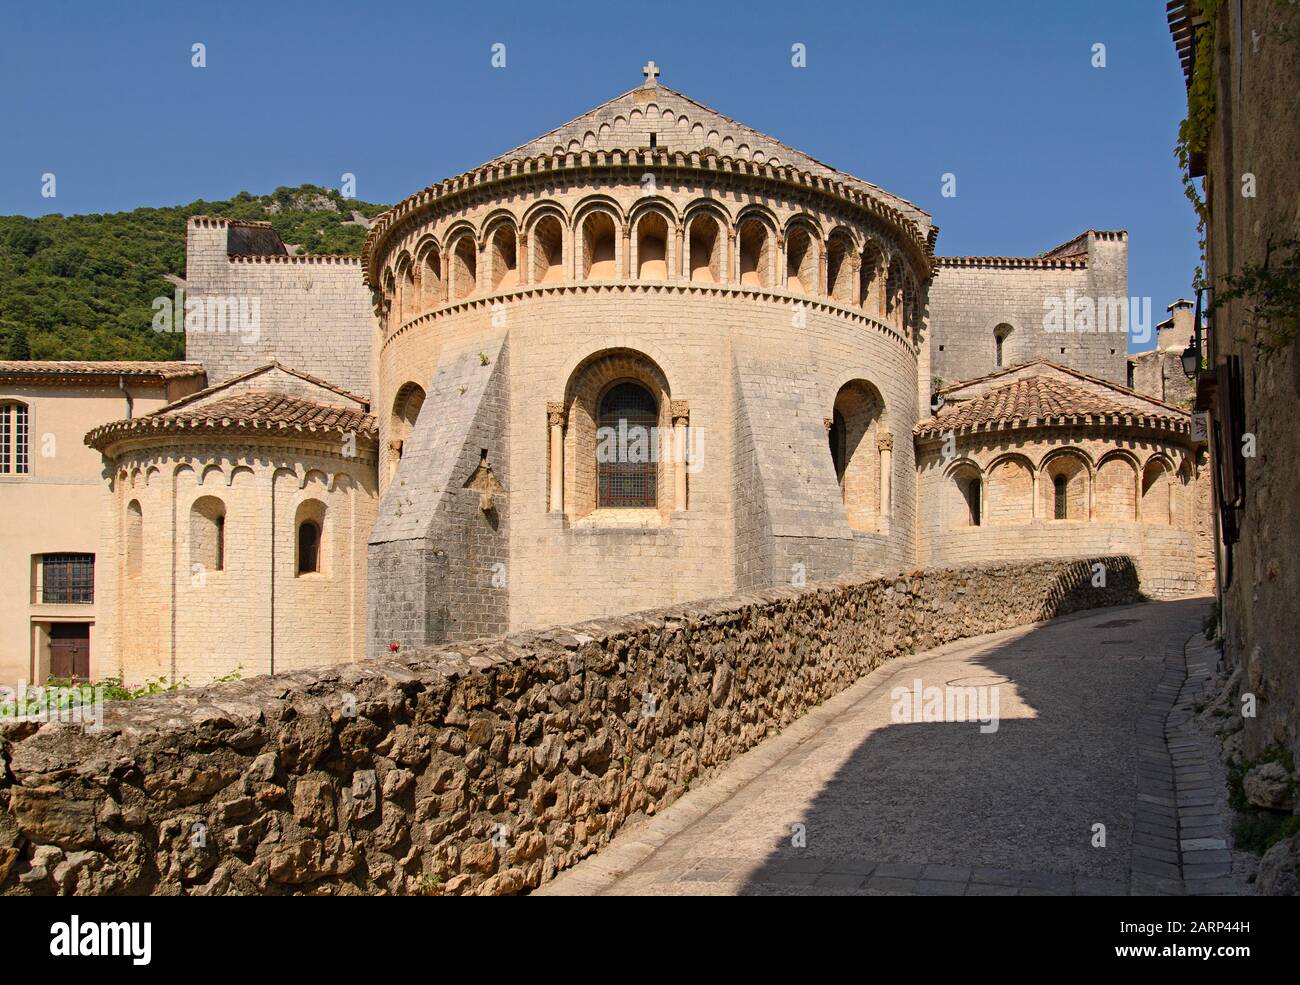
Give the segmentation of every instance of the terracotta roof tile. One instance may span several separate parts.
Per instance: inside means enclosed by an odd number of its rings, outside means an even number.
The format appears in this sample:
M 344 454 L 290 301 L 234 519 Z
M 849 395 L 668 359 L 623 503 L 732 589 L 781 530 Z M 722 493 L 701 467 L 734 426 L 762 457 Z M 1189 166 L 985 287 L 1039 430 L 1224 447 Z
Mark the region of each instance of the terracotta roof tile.
M 167 380 L 205 376 L 202 363 L 179 361 L 109 360 L 105 361 L 73 360 L 1 360 L 0 365 L 0 378 L 41 378 L 66 381 L 75 378 L 128 376 L 137 379 Z
M 371 443 L 377 441 L 377 425 L 374 417 L 355 407 L 324 403 L 299 396 L 275 391 L 245 391 L 203 404 L 177 404 L 138 418 L 113 422 L 92 430 L 86 437 L 86 444 L 101 450 L 113 441 L 129 436 L 195 432 L 274 436 L 278 435 L 305 434 L 321 437 L 355 434 L 360 442 Z
M 915 432 L 919 435 L 929 435 L 970 429 L 999 427 L 1014 424 L 1047 423 L 1061 419 L 1084 416 L 1128 419 L 1173 424 L 1179 424 L 1186 420 L 1186 415 L 1155 409 L 1150 413 L 1143 413 L 1130 405 L 1056 378 L 1037 376 L 1014 381 L 974 398 L 945 406 L 933 417 L 916 424 Z

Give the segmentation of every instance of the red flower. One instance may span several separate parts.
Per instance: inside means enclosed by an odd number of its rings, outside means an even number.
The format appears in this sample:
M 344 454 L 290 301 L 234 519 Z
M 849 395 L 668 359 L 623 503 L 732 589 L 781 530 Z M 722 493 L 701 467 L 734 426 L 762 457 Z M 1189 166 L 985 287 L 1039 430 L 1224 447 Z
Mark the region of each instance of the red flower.
M 400 648 L 400 644 L 396 642 L 391 642 L 388 646 L 389 652 L 398 652 Z

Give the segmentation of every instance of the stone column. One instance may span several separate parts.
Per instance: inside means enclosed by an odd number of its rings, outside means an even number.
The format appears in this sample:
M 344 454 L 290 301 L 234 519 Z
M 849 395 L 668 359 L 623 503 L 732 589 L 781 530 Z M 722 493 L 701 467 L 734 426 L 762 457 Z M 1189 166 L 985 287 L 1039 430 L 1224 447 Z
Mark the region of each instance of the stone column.
M 684 400 L 672 400 L 671 405 L 671 414 L 674 433 L 675 457 L 675 468 L 674 511 L 683 511 L 687 509 L 687 429 L 689 422 L 689 409 L 688 402 Z
M 877 438 L 880 460 L 879 503 L 879 529 L 881 533 L 889 533 L 892 508 L 892 459 L 893 437 L 892 432 L 882 431 Z
M 1033 470 L 1031 477 L 1031 520 L 1036 522 L 1039 518 L 1041 508 L 1039 503 L 1040 483 L 1041 470 Z
M 548 424 L 550 441 L 549 452 L 550 481 L 549 488 L 549 512 L 563 512 L 563 473 L 564 469 L 563 450 L 563 432 L 566 419 L 565 404 L 559 401 L 552 401 L 547 403 Z
M 725 283 L 739 283 L 739 264 L 737 246 L 737 240 L 735 230 L 729 227 L 726 231 L 726 250 L 723 256 L 720 280 Z
M 523 286 L 531 282 L 531 269 L 529 243 L 529 237 L 527 233 L 521 230 L 517 236 L 517 256 L 516 260 L 518 272 L 517 284 Z
M 683 269 L 684 231 L 679 224 L 673 232 L 672 239 L 665 242 L 666 252 L 670 243 L 674 244 L 674 254 L 668 258 L 668 281 L 681 280 L 689 277 L 689 271 Z

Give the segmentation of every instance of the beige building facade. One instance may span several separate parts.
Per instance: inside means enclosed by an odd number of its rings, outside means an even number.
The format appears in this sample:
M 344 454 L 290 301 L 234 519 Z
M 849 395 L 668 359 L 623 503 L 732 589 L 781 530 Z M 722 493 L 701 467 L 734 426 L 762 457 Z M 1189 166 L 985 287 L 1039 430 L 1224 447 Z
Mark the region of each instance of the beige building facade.
M 202 387 L 204 370 L 196 363 L 0 361 L 0 495 L 4 516 L 0 537 L 0 683 L 13 689 L 19 681 L 44 682 L 48 677 L 109 676 L 98 658 L 105 613 L 111 609 L 111 593 L 103 578 L 100 512 L 103 481 L 101 456 L 82 442 L 87 430 L 115 419 L 149 413 Z

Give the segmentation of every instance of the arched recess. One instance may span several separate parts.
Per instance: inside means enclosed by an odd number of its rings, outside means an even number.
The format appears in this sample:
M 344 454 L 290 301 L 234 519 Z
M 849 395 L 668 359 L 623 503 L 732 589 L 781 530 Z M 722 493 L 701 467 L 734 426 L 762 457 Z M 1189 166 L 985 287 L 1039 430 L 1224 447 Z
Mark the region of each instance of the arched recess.
M 830 451 L 849 524 L 853 529 L 870 532 L 879 531 L 882 496 L 881 453 L 879 441 L 884 402 L 877 388 L 866 380 L 852 380 L 840 388 L 834 401 L 830 434 Z
M 508 220 L 497 223 L 490 237 L 490 274 L 492 281 L 492 289 L 497 291 L 510 289 L 519 285 L 518 254 L 518 242 L 514 224 Z
M 725 226 L 711 210 L 700 209 L 687 219 L 686 248 L 690 282 L 699 283 L 720 283 L 723 279 L 723 259 L 726 241 Z
M 902 329 L 903 286 L 904 280 L 904 268 L 902 258 L 896 254 L 889 261 L 886 277 L 885 290 L 885 319 L 896 328 Z
M 1111 452 L 1102 458 L 1098 466 L 1094 494 L 1094 518 L 1102 522 L 1136 522 L 1137 485 L 1137 463 L 1124 452 Z
M 125 524 L 126 570 L 129 577 L 138 577 L 142 573 L 144 548 L 142 507 L 138 499 L 133 499 L 128 502 L 126 509 Z
M 1046 520 L 1087 521 L 1090 515 L 1090 468 L 1087 459 L 1077 450 L 1067 449 L 1050 453 L 1041 464 L 1040 494 L 1041 500 L 1039 515 Z
M 387 463 L 387 475 L 390 480 L 395 473 L 404 451 L 405 446 L 415 426 L 426 395 L 424 389 L 414 382 L 409 381 L 400 387 L 394 399 L 389 425 L 389 437 Z
M 812 295 L 821 294 L 819 238 L 814 226 L 808 221 L 797 218 L 788 225 L 785 237 L 785 265 L 786 287 L 791 292 Z
M 446 299 L 441 252 L 437 243 L 430 238 L 419 246 L 416 253 L 417 263 L 420 273 L 420 309 L 421 313 L 432 309 L 442 304 Z
M 192 576 L 225 570 L 226 564 L 226 510 L 224 502 L 216 496 L 207 495 L 197 498 L 191 506 L 189 518 L 189 572 Z
M 397 324 L 399 325 L 414 317 L 417 301 L 412 260 L 408 253 L 403 252 L 399 258 L 395 267 Z
M 546 213 L 537 218 L 531 228 L 529 239 L 530 251 L 531 279 L 532 283 L 551 283 L 565 280 L 564 257 L 564 227 L 559 216 L 552 213 Z
M 988 525 L 1009 525 L 1030 523 L 1033 518 L 1033 467 L 1029 460 L 1020 455 L 1007 455 L 992 463 L 987 470 L 987 503 L 984 507 Z
M 739 281 L 742 286 L 762 288 L 771 287 L 772 277 L 774 235 L 772 226 L 757 216 L 741 217 L 737 227 L 737 254 Z
M 885 254 L 879 244 L 868 237 L 860 256 L 859 275 L 859 289 L 860 303 L 867 315 L 874 318 L 883 319 L 885 312 L 885 283 L 886 277 Z
M 905 334 L 915 342 L 919 342 L 920 334 L 920 315 L 921 305 L 919 288 L 912 275 L 908 273 L 904 276 L 902 317 Z
M 949 469 L 944 498 L 948 527 L 956 529 L 982 526 L 984 512 L 984 477 L 979 467 L 967 459 L 957 463 Z
M 661 281 L 669 279 L 670 264 L 674 258 L 670 249 L 674 226 L 670 216 L 659 208 L 650 208 L 641 213 L 633 222 L 634 262 L 637 280 Z
M 391 268 L 384 273 L 381 297 L 382 314 L 385 330 L 390 330 L 395 327 L 400 313 L 396 297 L 396 280 Z
M 455 237 L 450 246 L 449 296 L 453 300 L 459 300 L 469 297 L 475 292 L 477 281 L 477 248 L 474 238 L 467 232 Z
M 1172 472 L 1169 462 L 1160 455 L 1150 459 L 1144 467 L 1142 477 L 1141 516 L 1143 524 L 1168 525 L 1170 521 L 1172 502 Z
M 660 443 L 660 437 L 668 435 L 672 426 L 672 399 L 667 379 L 659 365 L 642 352 L 619 348 L 594 353 L 577 366 L 568 381 L 565 394 L 564 469 L 563 493 L 564 511 L 571 519 L 579 519 L 596 511 L 599 501 L 597 460 L 602 401 L 618 384 L 631 383 L 644 390 L 654 405 L 654 431 L 647 436 L 628 432 L 621 438 L 617 434 L 603 436 L 606 458 L 613 452 L 629 461 L 645 452 L 653 457 L 655 468 L 654 506 L 663 516 L 676 508 L 674 496 L 675 463 Z M 647 427 L 643 414 L 636 414 L 638 426 Z M 629 400 L 629 410 L 635 410 L 634 401 Z M 624 391 L 624 396 L 635 397 L 630 391 Z
M 580 257 L 582 278 L 591 280 L 614 279 L 618 277 L 618 225 L 615 215 L 603 209 L 597 208 L 589 211 L 581 221 L 581 236 L 582 252 Z
M 854 246 L 852 240 L 845 230 L 835 230 L 827 239 L 827 290 L 830 298 L 844 304 L 852 303 L 855 273 L 853 260 L 854 254 Z
M 1194 484 L 1195 474 L 1191 459 L 1184 457 L 1174 477 L 1171 501 L 1171 511 L 1175 525 L 1184 529 L 1195 529 L 1196 522 L 1195 489 Z

